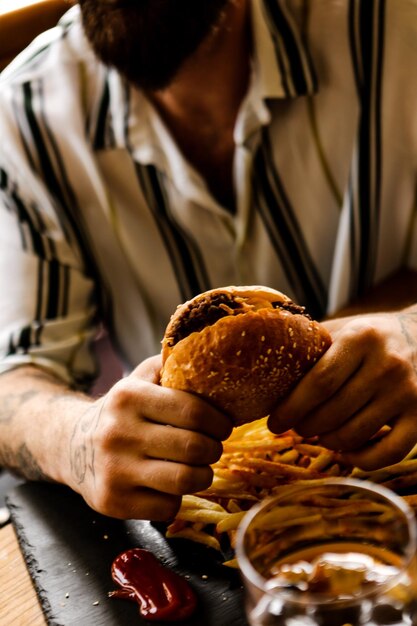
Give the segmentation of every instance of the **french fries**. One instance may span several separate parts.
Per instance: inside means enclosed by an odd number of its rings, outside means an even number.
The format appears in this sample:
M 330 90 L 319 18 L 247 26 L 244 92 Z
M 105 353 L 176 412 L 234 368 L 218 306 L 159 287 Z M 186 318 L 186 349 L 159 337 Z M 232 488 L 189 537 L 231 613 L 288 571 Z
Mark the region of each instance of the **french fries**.
M 212 466 L 214 474 L 212 485 L 206 490 L 195 495 L 184 496 L 181 507 L 174 521 L 168 528 L 166 536 L 170 538 L 184 538 L 204 544 L 221 552 L 223 541 L 233 549 L 237 528 L 246 511 L 255 503 L 278 492 L 282 486 L 297 482 L 321 482 L 327 478 L 347 476 L 371 480 L 399 492 L 417 483 L 417 446 L 409 453 L 404 461 L 376 471 L 365 472 L 346 463 L 340 453 L 328 450 L 312 439 L 304 439 L 292 431 L 276 436 L 268 430 L 265 418 L 235 428 L 231 436 L 224 444 L 223 453 L 219 461 Z M 410 505 L 417 511 L 417 496 L 404 496 Z M 318 507 L 337 506 L 336 502 L 318 503 Z M 236 560 L 232 559 L 223 563 L 230 567 L 237 567 Z M 292 511 L 291 515 L 304 516 L 299 506 L 297 511 Z

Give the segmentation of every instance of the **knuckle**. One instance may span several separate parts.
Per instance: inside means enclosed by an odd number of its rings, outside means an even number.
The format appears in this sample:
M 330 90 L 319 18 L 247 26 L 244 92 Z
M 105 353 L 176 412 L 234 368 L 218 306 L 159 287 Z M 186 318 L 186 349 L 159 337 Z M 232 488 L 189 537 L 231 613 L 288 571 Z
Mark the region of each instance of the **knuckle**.
M 371 324 L 367 323 L 362 327 L 361 334 L 361 341 L 365 340 L 371 345 L 377 345 L 381 340 L 381 335 L 377 328 Z
M 362 343 L 365 342 L 369 345 L 374 345 L 378 344 L 381 340 L 381 334 L 376 326 L 370 321 L 362 319 L 362 320 L 353 322 L 348 329 L 352 340 L 356 340 Z
M 191 463 L 193 464 L 201 462 L 202 457 L 205 456 L 204 442 L 198 434 L 190 432 L 187 437 L 184 447 L 184 459 L 186 463 Z
M 195 477 L 196 470 L 189 466 L 180 464 L 177 468 L 175 479 L 175 489 L 176 493 L 181 495 L 193 492 L 196 484 L 196 475 Z
M 110 418 L 105 420 L 95 434 L 96 443 L 98 450 L 102 451 L 105 455 L 109 455 L 111 452 L 122 438 L 122 433 L 118 424 L 116 420 Z M 111 462 L 108 459 L 107 462 Z
M 410 369 L 410 363 L 404 360 L 400 355 L 392 352 L 386 360 L 386 367 L 390 375 L 395 375 L 401 377 L 408 376 Z
M 184 402 L 181 407 L 179 418 L 182 424 L 191 430 L 199 430 L 201 426 L 202 417 L 197 400 L 190 395 L 190 397 L 187 402 Z
M 123 501 L 116 496 L 117 491 L 108 483 L 95 491 L 93 501 L 87 503 L 95 510 L 103 515 L 118 519 L 125 519 L 126 517 Z
M 138 393 L 140 393 L 140 388 L 143 384 L 141 380 L 136 381 L 134 390 L 129 379 L 123 379 L 114 385 L 114 386 L 109 393 L 109 398 L 108 402 L 111 409 L 116 412 L 122 412 L 133 405 L 135 403 Z
M 130 390 L 125 384 L 119 383 L 113 388 L 111 392 L 111 396 L 109 399 L 109 408 L 116 412 L 124 411 L 131 401 L 132 395 Z
M 189 433 L 189 434 L 185 443 L 184 458 L 186 463 L 198 465 L 209 463 L 213 463 L 220 458 L 223 448 L 221 443 L 202 436 L 195 433 Z
M 185 465 L 179 465 L 175 477 L 175 490 L 177 494 L 182 495 L 192 493 L 206 488 L 211 484 L 213 473 L 210 467 L 192 467 Z

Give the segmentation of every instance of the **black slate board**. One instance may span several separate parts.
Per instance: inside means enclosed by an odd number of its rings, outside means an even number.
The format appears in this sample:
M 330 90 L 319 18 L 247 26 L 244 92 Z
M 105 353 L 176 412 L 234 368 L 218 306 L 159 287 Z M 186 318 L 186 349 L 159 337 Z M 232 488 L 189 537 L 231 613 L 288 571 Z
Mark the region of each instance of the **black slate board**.
M 238 572 L 222 567 L 216 552 L 204 546 L 183 540 L 166 540 L 162 531 L 148 522 L 115 520 L 100 515 L 90 509 L 78 495 L 62 486 L 28 482 L 13 489 L 6 499 L 23 554 L 40 600 L 47 622 L 51 626 L 127 626 L 152 624 L 141 618 L 136 603 L 107 597 L 108 592 L 116 588 L 111 578 L 110 571 L 112 561 L 121 552 L 132 547 L 142 547 L 150 550 L 166 565 L 187 578 L 198 596 L 199 604 L 197 612 L 188 620 L 181 623 L 187 626 L 247 626 L 243 608 L 243 593 Z

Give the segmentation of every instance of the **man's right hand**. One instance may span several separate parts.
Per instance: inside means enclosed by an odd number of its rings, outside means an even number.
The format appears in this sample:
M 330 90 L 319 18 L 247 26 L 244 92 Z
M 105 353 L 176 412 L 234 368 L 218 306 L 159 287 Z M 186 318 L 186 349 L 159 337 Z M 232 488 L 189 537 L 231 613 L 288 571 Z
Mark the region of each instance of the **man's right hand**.
M 212 465 L 222 454 L 222 441 L 232 432 L 232 423 L 226 416 L 198 397 L 184 392 L 161 387 L 159 381 L 161 358 L 157 356 L 144 361 L 130 375 L 116 383 L 106 395 L 96 400 L 84 394 L 73 391 L 47 371 L 31 365 L 17 368 L 0 376 L 0 465 L 30 480 L 54 481 L 65 484 L 79 493 L 92 508 L 105 515 L 123 519 L 169 520 L 174 517 L 180 505 L 182 495 L 205 489 L 212 482 Z
M 228 418 L 203 400 L 191 394 L 158 386 L 161 357 L 153 357 L 140 364 L 131 374 L 114 385 L 106 395 L 93 403 L 78 417 L 72 431 L 70 443 L 70 486 L 81 494 L 92 508 L 110 517 L 161 520 L 168 520 L 174 517 L 180 505 L 182 495 L 203 490 L 211 484 L 213 474 L 210 465 L 219 459 L 222 452 L 222 441 L 230 435 L 233 425 Z

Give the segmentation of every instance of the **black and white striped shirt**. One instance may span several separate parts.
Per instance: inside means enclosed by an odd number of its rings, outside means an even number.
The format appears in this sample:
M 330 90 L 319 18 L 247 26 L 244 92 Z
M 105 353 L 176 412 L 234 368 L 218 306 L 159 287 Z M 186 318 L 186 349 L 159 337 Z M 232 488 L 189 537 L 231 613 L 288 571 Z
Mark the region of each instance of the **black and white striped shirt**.
M 0 372 L 24 363 L 37 363 L 68 380 L 84 380 L 95 375 L 95 364 L 88 348 L 99 319 L 105 320 L 127 365 L 132 367 L 144 357 L 159 351 L 164 327 L 177 304 L 206 289 L 227 284 L 265 284 L 286 292 L 317 318 L 332 311 L 403 265 L 417 267 L 416 192 L 417 141 L 417 0 L 252 0 L 253 50 L 252 79 L 235 124 L 234 180 L 237 210 L 233 215 L 213 199 L 200 175 L 182 156 L 165 126 L 143 94 L 127 85 L 114 70 L 108 70 L 96 60 L 83 34 L 78 7 L 73 7 L 55 28 L 40 36 L 0 76 Z

